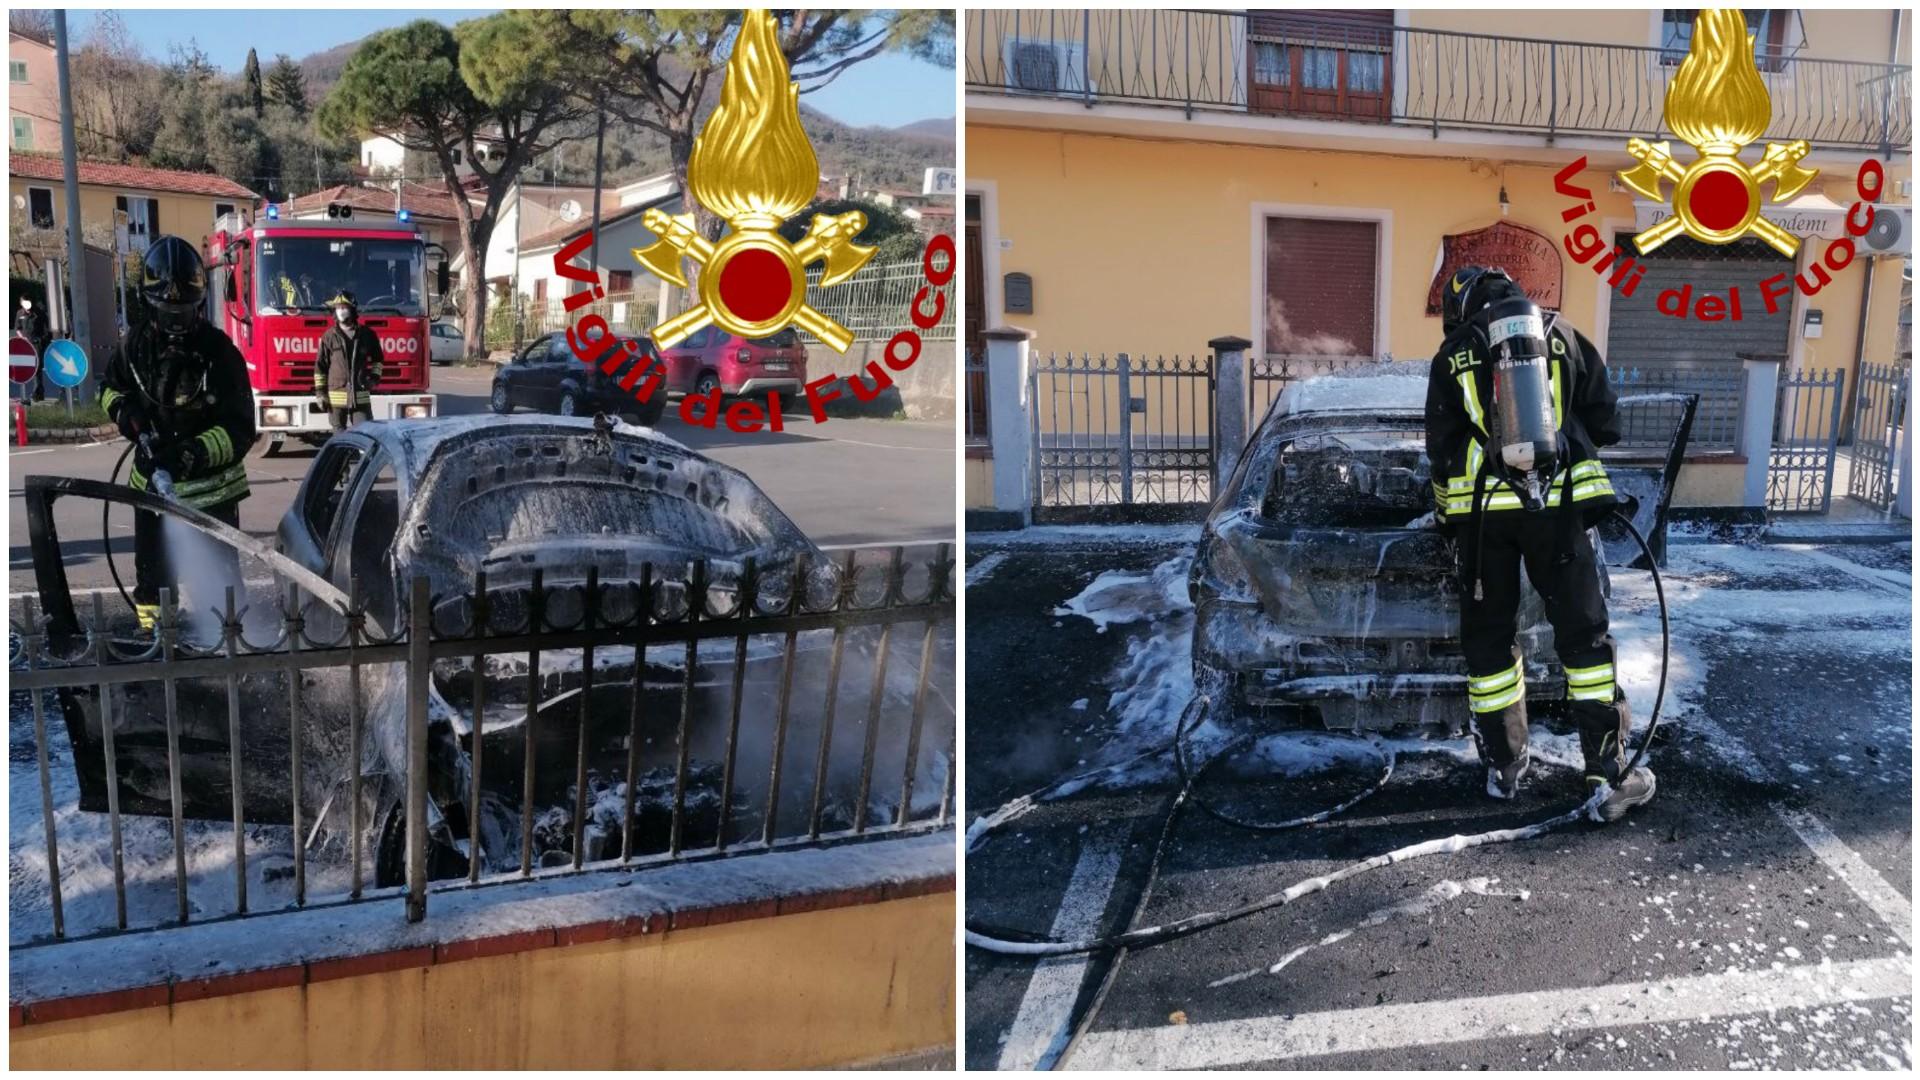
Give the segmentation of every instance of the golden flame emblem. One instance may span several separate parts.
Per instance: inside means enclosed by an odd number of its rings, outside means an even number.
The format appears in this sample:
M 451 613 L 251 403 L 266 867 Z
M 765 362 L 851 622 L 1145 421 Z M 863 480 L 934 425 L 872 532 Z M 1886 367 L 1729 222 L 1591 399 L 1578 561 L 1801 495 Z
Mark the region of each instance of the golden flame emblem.
M 1667 90 L 1663 115 L 1669 128 L 1702 156 L 1683 168 L 1671 156 L 1669 143 L 1631 139 L 1627 150 L 1641 164 L 1617 175 L 1628 187 L 1652 200 L 1665 202 L 1661 181 L 1674 183 L 1673 215 L 1634 237 L 1640 253 L 1649 253 L 1682 232 L 1702 242 L 1725 245 L 1752 233 L 1789 258 L 1797 252 L 1800 239 L 1761 215 L 1760 185 L 1773 181 L 1775 202 L 1792 197 L 1814 179 L 1818 172 L 1798 164 L 1811 150 L 1806 140 L 1768 144 L 1760 164 L 1749 167 L 1737 157 L 1744 147 L 1763 135 L 1771 120 L 1771 99 L 1753 55 L 1753 38 L 1740 9 L 1703 9 L 1696 18 L 1689 50 Z
M 799 119 L 798 92 L 778 42 L 777 22 L 766 10 L 747 11 L 727 65 L 719 103 L 696 138 L 688 166 L 688 188 L 700 205 L 729 222 L 730 233 L 715 242 L 700 236 L 692 214 L 672 215 L 650 208 L 642 221 L 660 240 L 645 249 L 632 249 L 635 260 L 657 276 L 682 288 L 689 286 L 679 262 L 684 255 L 701 267 L 696 305 L 652 328 L 656 346 L 667 349 L 710 323 L 739 336 L 761 338 L 796 324 L 838 352 L 845 353 L 855 338 L 851 331 L 806 303 L 805 266 L 824 260 L 823 287 L 850 279 L 877 250 L 852 243 L 868 222 L 862 212 L 814 216 L 807 235 L 797 243 L 790 243 L 775 230 L 810 202 L 818 186 L 818 161 Z

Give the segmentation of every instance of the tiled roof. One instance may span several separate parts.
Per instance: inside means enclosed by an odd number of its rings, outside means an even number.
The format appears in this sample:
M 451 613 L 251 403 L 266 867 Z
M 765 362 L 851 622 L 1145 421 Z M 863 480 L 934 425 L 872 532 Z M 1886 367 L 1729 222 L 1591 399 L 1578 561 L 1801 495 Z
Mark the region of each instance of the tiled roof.
M 557 247 L 592 228 L 591 218 L 583 215 L 582 219 L 564 224 L 523 240 L 518 247 L 520 252 L 537 251 L 547 247 Z M 643 212 L 650 207 L 660 206 L 659 202 L 632 205 L 612 212 L 603 204 L 601 224 L 603 230 L 616 223 Z
M 331 203 L 343 203 L 358 211 L 391 215 L 395 207 L 395 193 L 389 188 L 352 185 L 339 185 L 293 199 L 281 206 L 282 217 L 289 217 L 316 210 L 323 210 Z M 453 199 L 442 189 L 406 182 L 400 194 L 400 204 L 416 217 L 455 221 L 457 212 Z
M 259 199 L 255 192 L 221 176 L 132 165 L 83 160 L 78 163 L 78 179 L 81 184 L 137 190 L 164 191 L 251 201 Z M 61 181 L 64 175 L 61 159 L 56 155 L 15 151 L 9 155 L 9 175 L 31 179 Z

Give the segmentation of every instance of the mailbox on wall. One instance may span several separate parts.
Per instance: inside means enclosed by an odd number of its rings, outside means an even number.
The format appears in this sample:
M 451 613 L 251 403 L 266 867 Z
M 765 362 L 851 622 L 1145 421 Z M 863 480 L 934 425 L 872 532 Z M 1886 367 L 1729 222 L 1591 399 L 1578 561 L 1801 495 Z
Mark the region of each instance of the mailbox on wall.
M 1029 315 L 1033 313 L 1033 289 L 1031 276 L 1025 273 L 1013 272 L 1003 276 L 1003 291 L 1004 309 L 1007 314 L 1022 314 Z

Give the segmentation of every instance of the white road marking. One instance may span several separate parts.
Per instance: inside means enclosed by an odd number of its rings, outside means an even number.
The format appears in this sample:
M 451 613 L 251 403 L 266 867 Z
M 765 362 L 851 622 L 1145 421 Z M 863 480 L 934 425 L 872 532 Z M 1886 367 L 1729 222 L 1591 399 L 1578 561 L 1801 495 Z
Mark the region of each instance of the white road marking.
M 1088 1033 L 1069 1065 L 1075 1069 L 1188 1069 L 1244 1066 L 1260 1062 L 1546 1034 L 1708 1019 L 1856 1001 L 1909 997 L 1913 992 L 1913 969 L 1908 956 L 1641 982 L 1224 1021 Z
M 993 553 L 985 556 L 966 572 L 965 586 L 971 588 L 983 583 L 1006 559 L 1005 553 Z
M 952 455 L 956 452 L 952 446 L 925 447 L 871 442 L 825 435 L 824 439 L 842 444 L 883 449 L 913 451 Z
M 1087 956 L 1048 957 L 1037 963 L 996 1065 L 1001 1070 L 1049 1069 L 1067 1043 L 1075 1017 L 1074 1007 L 1089 965 Z M 1125 828 L 1109 826 L 1091 830 L 1084 839 L 1080 854 L 1050 932 L 1057 938 L 1083 938 L 1096 931 L 1114 886 L 1120 866 Z
M 1901 894 L 1858 854 L 1844 844 L 1823 822 L 1806 812 L 1775 806 L 1776 813 L 1830 870 L 1834 872 L 1902 941 L 1911 947 L 1914 915 L 1911 900 Z

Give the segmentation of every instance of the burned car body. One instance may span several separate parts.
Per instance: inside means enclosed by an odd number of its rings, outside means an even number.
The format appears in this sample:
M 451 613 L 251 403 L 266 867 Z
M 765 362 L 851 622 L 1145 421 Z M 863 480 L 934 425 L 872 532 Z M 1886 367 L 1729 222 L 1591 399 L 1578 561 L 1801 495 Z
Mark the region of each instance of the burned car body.
M 345 845 L 356 823 L 380 884 L 397 882 L 401 870 L 408 685 L 392 643 L 406 623 L 410 583 L 427 580 L 434 639 L 512 638 L 469 655 L 435 654 L 428 693 L 430 858 L 434 877 L 465 873 L 478 841 L 485 870 L 572 857 L 574 808 L 585 806 L 590 860 L 628 843 L 636 853 L 664 849 L 669 803 L 685 808 L 681 846 L 712 844 L 719 817 L 720 761 L 735 729 L 771 717 L 783 674 L 795 694 L 808 693 L 822 663 L 802 667 L 797 689 L 778 649 L 740 635 L 689 645 L 528 648 L 529 635 L 633 622 L 642 602 L 665 624 L 686 619 L 694 598 L 704 598 L 702 618 L 720 616 L 754 596 L 775 610 L 797 588 L 811 607 L 831 605 L 844 575 L 747 477 L 650 430 L 590 418 L 487 418 L 362 423 L 323 445 L 278 530 L 278 550 L 243 549 L 301 587 L 302 648 L 340 648 L 348 642 L 347 608 L 365 613 L 355 641 L 371 659 L 352 673 L 342 666 L 305 669 L 292 692 L 286 672 L 264 664 L 233 679 L 188 677 L 58 691 L 86 811 L 109 809 L 102 714 L 113 724 L 119 811 L 164 816 L 171 812 L 167 743 L 170 714 L 178 741 L 183 817 L 289 825 L 295 797 L 312 832 L 297 842 Z M 86 481 L 33 477 L 28 499 L 43 594 L 67 592 L 50 505 L 62 493 L 148 504 L 152 498 Z M 280 599 L 253 595 L 235 651 L 282 652 Z M 802 653 L 841 652 L 835 630 L 788 633 Z M 70 604 L 49 625 L 50 639 L 82 637 Z M 915 688 L 886 671 L 873 695 L 911 700 Z M 633 841 L 618 811 L 629 774 L 637 790 Z M 743 749 L 737 797 L 767 765 Z M 676 719 L 686 734 L 684 790 L 675 790 Z M 205 639 L 175 652 L 186 659 L 225 651 Z M 812 753 L 797 715 L 789 755 Z M 485 763 L 482 799 L 471 799 L 475 754 Z M 295 739 L 303 761 L 298 793 L 290 781 Z M 937 800 L 942 779 L 929 773 L 919 790 Z M 828 827 L 849 816 L 846 806 L 827 807 Z M 196 515 L 171 505 L 153 507 L 182 520 Z M 639 748 L 629 736 L 649 717 Z M 805 781 L 791 793 L 805 811 Z M 847 653 L 867 647 L 848 634 Z
M 1273 402 L 1209 513 L 1189 576 L 1195 611 L 1193 653 L 1197 685 L 1229 706 L 1225 715 L 1274 714 L 1282 719 L 1341 730 L 1463 729 L 1466 719 L 1466 669 L 1459 642 L 1459 591 L 1454 538 L 1435 521 L 1424 435 L 1425 365 L 1389 363 L 1297 382 Z M 1673 440 L 1655 462 L 1611 453 L 1607 468 L 1637 527 L 1651 536 L 1662 532 L 1695 401 L 1679 394 L 1622 399 L 1622 408 L 1656 404 L 1678 412 Z M 1551 715 L 1559 709 L 1565 685 L 1540 597 L 1524 581 L 1517 639 L 1525 655 L 1530 707 Z M 1630 562 L 1639 553 L 1622 530 L 1595 529 L 1602 589 L 1607 590 L 1607 562 Z

